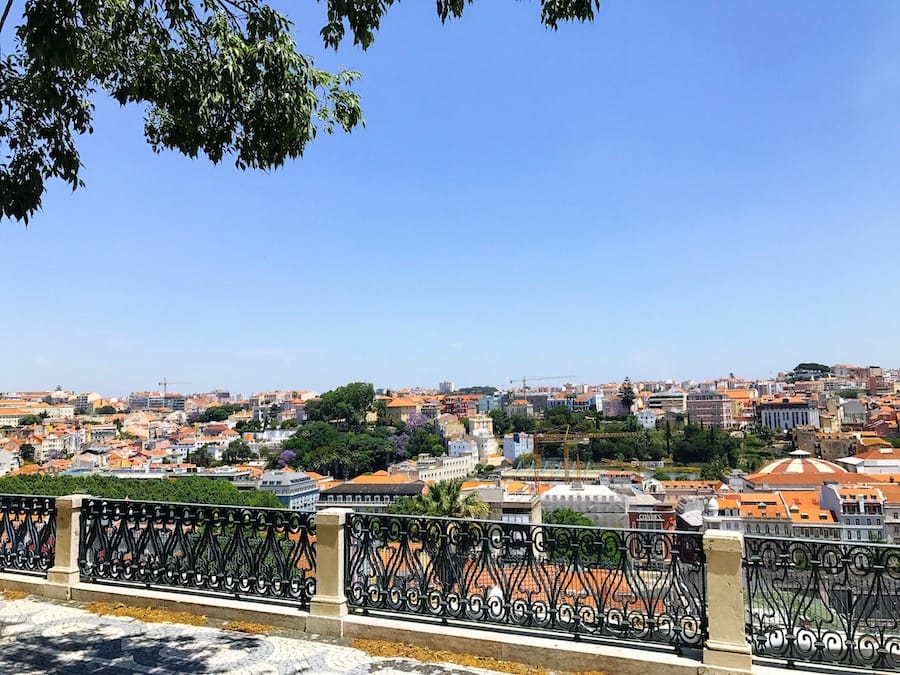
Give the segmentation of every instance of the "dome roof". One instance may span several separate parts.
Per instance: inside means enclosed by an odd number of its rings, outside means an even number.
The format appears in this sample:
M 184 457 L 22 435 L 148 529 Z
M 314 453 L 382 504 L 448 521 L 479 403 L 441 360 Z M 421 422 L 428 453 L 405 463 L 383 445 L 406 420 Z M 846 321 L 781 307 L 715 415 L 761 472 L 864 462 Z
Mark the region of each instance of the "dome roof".
M 844 474 L 848 473 L 845 469 L 832 462 L 811 457 L 808 452 L 797 450 L 790 453 L 789 457 L 773 461 L 760 468 L 751 478 L 763 478 L 767 476 L 790 475 L 803 475 Z

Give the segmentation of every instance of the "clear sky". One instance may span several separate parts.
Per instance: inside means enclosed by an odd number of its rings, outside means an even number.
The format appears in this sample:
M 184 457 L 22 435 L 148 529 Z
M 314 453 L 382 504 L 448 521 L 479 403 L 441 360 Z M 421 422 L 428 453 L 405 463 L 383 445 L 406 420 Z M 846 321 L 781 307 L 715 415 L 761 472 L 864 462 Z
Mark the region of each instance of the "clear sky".
M 172 154 L 154 155 L 142 138 L 142 111 L 101 101 L 93 135 L 81 143 L 87 188 L 74 194 L 57 185 L 27 229 L 13 222 L 0 222 L 5 326 L 0 333 L 0 391 L 55 387 L 119 394 L 153 388 L 162 377 L 189 383 L 172 389 L 196 391 L 219 387 L 242 393 L 271 388 L 326 389 L 356 379 L 382 386 L 503 384 L 520 375 L 574 375 L 577 381 L 659 378 L 764 377 L 804 360 L 900 366 L 897 259 L 900 226 L 900 2 L 847 3 L 605 1 L 595 22 L 550 32 L 540 26 L 538 1 L 479 0 L 460 20 L 442 27 L 429 0 L 411 0 L 393 8 L 368 53 L 346 44 L 337 54 L 324 52 L 316 38 L 323 11 L 319 4 L 291 2 L 304 50 L 325 67 L 341 64 L 360 70 L 366 129 L 316 140 L 304 158 L 272 174 L 247 173 Z

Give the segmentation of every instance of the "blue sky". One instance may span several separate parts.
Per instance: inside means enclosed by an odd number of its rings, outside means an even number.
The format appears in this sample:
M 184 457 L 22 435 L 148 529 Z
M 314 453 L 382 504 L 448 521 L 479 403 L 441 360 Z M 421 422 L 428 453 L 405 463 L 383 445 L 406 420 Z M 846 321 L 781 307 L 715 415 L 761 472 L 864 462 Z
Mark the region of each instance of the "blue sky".
M 580 381 L 656 378 L 764 377 L 804 360 L 900 366 L 896 345 L 900 316 L 893 308 L 899 285 L 894 270 L 900 226 L 900 3 L 605 2 L 594 24 L 567 26 L 555 34 L 539 26 L 539 2 L 476 2 L 461 20 L 441 27 L 430 2 L 414 0 L 394 7 L 367 53 L 348 45 L 329 54 L 316 39 L 323 8 L 310 2 L 294 15 L 303 47 L 321 66 L 358 68 L 367 126 L 351 134 L 319 138 L 302 159 L 272 174 L 247 173 L 172 154 L 154 155 L 142 138 L 142 111 L 99 101 L 93 134 L 81 143 L 87 188 L 74 194 L 56 185 L 29 227 L 0 222 L 6 325 L 0 336 L 0 391 L 56 386 L 114 394 L 152 387 L 165 376 L 191 391 L 220 387 L 242 392 L 273 388 L 325 389 L 356 379 L 381 385 L 500 384 L 523 374 L 572 374 Z

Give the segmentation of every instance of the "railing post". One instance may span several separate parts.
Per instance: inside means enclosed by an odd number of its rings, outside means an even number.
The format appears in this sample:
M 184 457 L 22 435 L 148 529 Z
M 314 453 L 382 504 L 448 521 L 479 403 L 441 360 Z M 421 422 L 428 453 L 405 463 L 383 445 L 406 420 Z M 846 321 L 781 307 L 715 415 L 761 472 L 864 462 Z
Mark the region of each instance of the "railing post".
M 316 513 L 316 591 L 311 601 L 309 614 L 306 626 L 307 632 L 337 637 L 343 636 L 343 618 L 348 613 L 345 590 L 345 525 L 348 514 L 352 513 L 352 509 L 338 508 L 328 508 Z
M 739 532 L 713 530 L 705 532 L 703 540 L 706 557 L 707 593 L 707 614 L 709 630 L 709 637 L 705 645 L 703 655 L 704 670 L 708 672 L 749 673 L 752 668 L 752 652 L 745 635 L 745 607 L 742 577 L 742 566 L 743 538 Z
M 73 494 L 64 496 L 56 497 L 56 538 L 54 566 L 48 570 L 46 593 L 48 597 L 71 600 L 71 587 L 80 580 L 80 572 L 78 562 L 81 526 L 81 512 L 83 499 L 90 495 Z

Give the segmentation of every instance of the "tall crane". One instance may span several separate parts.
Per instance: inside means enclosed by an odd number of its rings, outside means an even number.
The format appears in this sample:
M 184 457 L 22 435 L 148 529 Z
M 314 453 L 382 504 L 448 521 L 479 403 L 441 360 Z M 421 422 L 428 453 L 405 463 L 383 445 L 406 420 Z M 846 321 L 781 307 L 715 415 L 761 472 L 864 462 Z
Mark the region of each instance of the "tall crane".
M 189 382 L 179 381 L 169 381 L 165 378 L 157 385 L 163 387 L 163 403 L 166 403 L 168 385 L 189 384 Z
M 581 445 L 586 446 L 590 445 L 590 439 L 640 437 L 644 432 L 575 432 L 570 436 L 570 429 L 567 425 L 565 433 L 547 433 L 534 435 L 534 456 L 538 459 L 540 445 L 545 443 L 562 444 L 564 480 L 568 484 L 571 478 L 570 447 Z M 575 471 L 574 483 L 580 486 L 582 481 L 581 451 L 576 454 L 574 467 Z M 537 484 L 539 468 L 535 465 L 535 483 Z
M 553 380 L 574 378 L 574 375 L 554 376 L 540 376 L 524 375 L 519 378 L 511 379 L 509 384 L 514 384 L 521 381 L 523 395 L 527 394 L 527 381 L 538 381 Z

